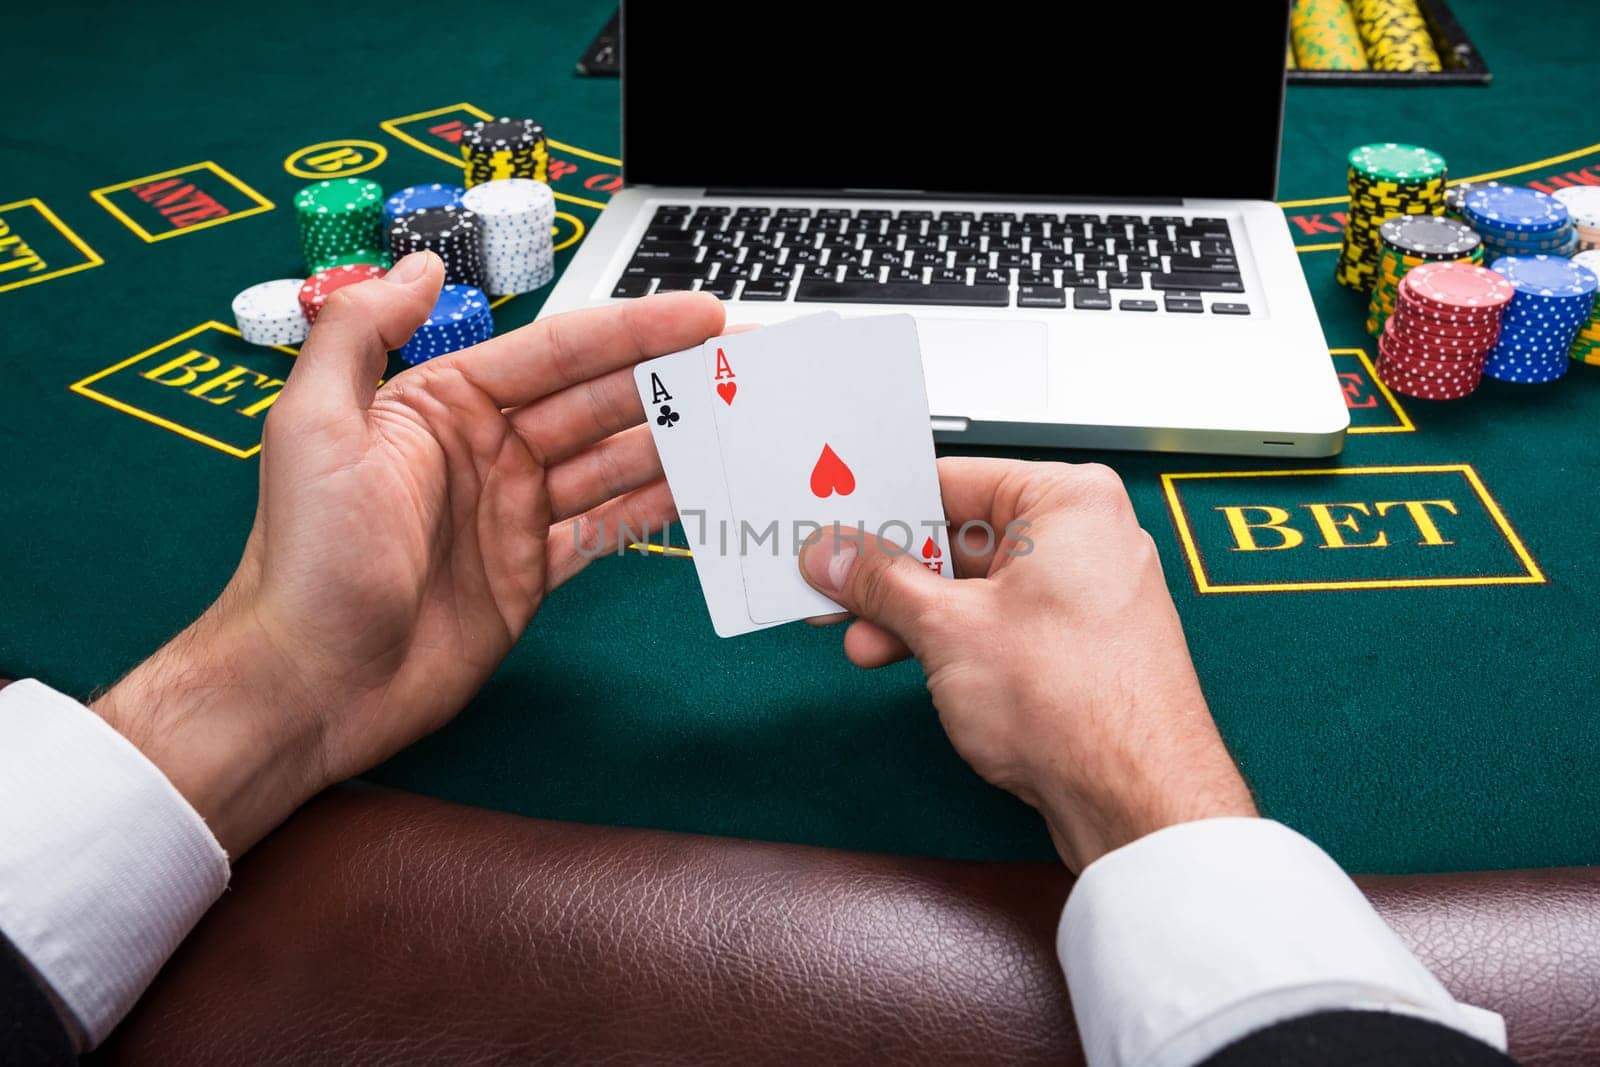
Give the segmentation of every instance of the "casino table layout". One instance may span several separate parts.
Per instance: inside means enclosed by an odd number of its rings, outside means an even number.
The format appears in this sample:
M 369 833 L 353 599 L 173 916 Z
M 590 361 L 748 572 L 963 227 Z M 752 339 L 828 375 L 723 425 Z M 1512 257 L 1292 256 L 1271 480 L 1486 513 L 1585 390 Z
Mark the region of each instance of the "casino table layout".
M 1365 141 L 1413 141 L 1443 153 L 1453 178 L 1490 175 L 1543 188 L 1600 181 L 1599 8 L 1589 0 L 1551 0 L 1534 8 L 1492 0 L 1455 0 L 1454 8 L 1495 72 L 1491 88 L 1291 88 L 1279 189 L 1354 423 L 1342 456 L 1317 462 L 1035 450 L 1010 454 L 1112 464 L 1157 543 L 1214 715 L 1267 813 L 1307 832 L 1352 870 L 1402 873 L 1600 862 L 1600 541 L 1600 367 L 1578 366 L 1553 386 L 1486 385 L 1464 402 L 1409 401 L 1376 384 L 1362 298 L 1334 284 L 1348 148 Z M 159 13 L 28 4 L 5 15 L 12 119 L 0 147 L 0 464 L 0 675 L 40 678 L 80 697 L 112 681 L 199 612 L 231 574 L 253 515 L 261 425 L 294 351 L 250 348 L 230 332 L 229 298 L 253 282 L 300 273 L 291 197 L 312 178 L 361 172 L 388 188 L 460 178 L 453 142 L 463 125 L 493 113 L 535 116 L 551 135 L 559 270 L 621 183 L 617 80 L 579 77 L 573 64 L 610 13 L 607 2 L 480 3 L 466 19 L 400 6 L 171 4 Z M 456 721 L 371 773 L 378 783 L 527 815 L 950 857 L 1019 860 L 1054 855 L 1034 813 L 970 773 L 945 741 L 914 663 L 865 674 L 842 660 L 838 632 L 794 625 L 724 642 L 713 635 L 688 561 L 632 554 L 601 559 L 549 600 L 510 658 Z M 965 160 L 978 187 L 1002 187 L 1006 171 L 1052 165 L 1045 126 L 1037 144 L 989 145 L 973 130 Z M 500 332 L 532 321 L 543 297 L 534 292 L 495 308 Z M 684 122 L 716 121 L 726 101 L 684 101 Z

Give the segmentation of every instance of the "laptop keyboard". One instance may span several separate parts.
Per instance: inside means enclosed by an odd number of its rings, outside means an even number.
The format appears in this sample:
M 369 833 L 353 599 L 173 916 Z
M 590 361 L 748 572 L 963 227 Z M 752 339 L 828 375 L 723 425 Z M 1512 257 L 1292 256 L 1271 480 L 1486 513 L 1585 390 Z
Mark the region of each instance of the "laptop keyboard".
M 1218 218 L 1128 214 L 1073 214 L 710 205 L 660 205 L 611 295 L 622 299 L 660 291 L 700 289 L 727 300 L 1045 308 L 1173 313 L 1250 314 L 1228 220 Z

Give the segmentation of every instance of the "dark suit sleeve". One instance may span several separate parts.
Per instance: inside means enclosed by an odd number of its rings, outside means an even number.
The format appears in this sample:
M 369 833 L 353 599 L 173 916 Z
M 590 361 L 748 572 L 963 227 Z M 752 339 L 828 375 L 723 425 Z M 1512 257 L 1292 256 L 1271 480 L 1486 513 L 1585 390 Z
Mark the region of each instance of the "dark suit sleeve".
M 1288 1063 L 1302 1067 L 1505 1067 L 1516 1062 L 1490 1046 L 1460 1032 L 1420 1018 L 1385 1012 L 1344 1011 L 1319 1013 L 1285 1021 L 1245 1037 L 1207 1059 L 1201 1067 L 1279 1067 Z
M 76 1058 L 69 1035 L 46 994 L 40 987 L 30 969 L 4 936 L 0 934 L 0 1064 L 25 1064 L 52 1067 L 75 1064 Z

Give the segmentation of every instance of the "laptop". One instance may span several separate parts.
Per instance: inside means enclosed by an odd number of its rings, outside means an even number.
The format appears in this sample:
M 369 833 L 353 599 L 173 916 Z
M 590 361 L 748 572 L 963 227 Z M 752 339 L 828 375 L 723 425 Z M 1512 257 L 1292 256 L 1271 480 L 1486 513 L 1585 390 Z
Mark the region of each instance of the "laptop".
M 541 316 L 674 290 L 707 290 L 726 302 L 729 322 L 767 324 L 828 309 L 846 316 L 910 311 L 917 321 L 936 441 L 950 443 L 1327 457 L 1341 450 L 1349 416 L 1284 214 L 1274 203 L 1283 109 L 1289 0 L 1271 0 L 1228 15 L 1212 5 L 1073 5 L 935 8 L 816 0 L 791 7 L 706 0 L 686 4 L 634 0 L 622 4 L 622 139 L 626 186 L 612 198 L 544 305 Z

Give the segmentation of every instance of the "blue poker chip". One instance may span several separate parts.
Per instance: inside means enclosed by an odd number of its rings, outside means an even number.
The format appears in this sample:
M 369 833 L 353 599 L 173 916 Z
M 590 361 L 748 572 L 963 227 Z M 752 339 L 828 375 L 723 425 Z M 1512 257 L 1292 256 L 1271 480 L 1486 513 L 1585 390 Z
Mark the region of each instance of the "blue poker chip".
M 464 187 L 442 183 L 430 183 L 407 187 L 392 194 L 384 200 L 383 210 L 385 221 L 390 221 L 402 215 L 429 208 L 450 207 L 461 207 Z
M 1464 197 L 1462 212 L 1469 225 L 1480 223 L 1510 232 L 1540 231 L 1568 222 L 1569 213 L 1565 205 L 1558 199 L 1530 188 L 1519 186 L 1496 186 L 1470 190 Z
M 429 317 L 399 351 L 403 360 L 412 365 L 480 343 L 493 336 L 493 321 L 487 296 L 475 287 L 457 284 L 446 284 L 443 288 Z
M 1519 296 L 1525 294 L 1546 297 L 1575 297 L 1592 296 L 1600 286 L 1600 278 L 1587 268 L 1564 258 L 1546 255 L 1508 256 L 1493 261 L 1490 268 L 1510 282 Z

